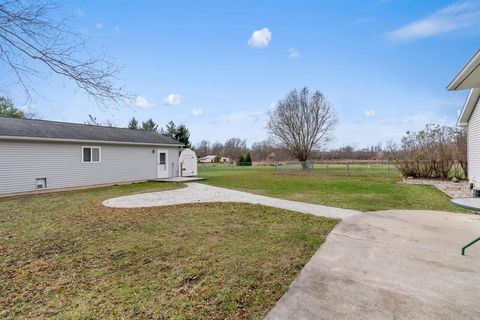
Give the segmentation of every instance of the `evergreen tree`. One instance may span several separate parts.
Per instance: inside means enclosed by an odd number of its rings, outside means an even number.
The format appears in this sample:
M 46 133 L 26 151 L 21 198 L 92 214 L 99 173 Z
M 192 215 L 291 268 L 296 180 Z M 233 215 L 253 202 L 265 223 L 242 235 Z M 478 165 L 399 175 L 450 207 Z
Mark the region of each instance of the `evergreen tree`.
M 250 152 L 249 154 L 248 152 L 244 159 L 244 163 L 245 161 L 244 165 L 247 166 L 252 166 L 252 160 Z
M 129 122 L 128 124 L 128 128 L 130 129 L 137 130 L 139 129 L 138 122 L 135 117 L 132 117 Z
M 35 114 L 33 113 L 27 113 L 15 107 L 14 106 L 13 102 L 9 99 L 5 97 L 0 96 L 0 117 L 15 118 L 25 118 L 29 119 L 31 118 L 35 118 Z
M 154 131 L 157 132 L 158 128 L 158 124 L 156 124 L 151 118 L 146 121 L 142 122 L 142 130 L 150 131 Z
M 239 159 L 238 160 L 238 165 L 240 166 L 244 166 L 245 162 L 245 160 L 244 155 L 240 155 Z
M 189 140 L 190 136 L 190 134 L 188 129 L 184 124 L 180 124 L 176 129 L 175 139 L 181 143 L 185 145 L 186 148 L 190 148 L 191 146 L 191 144 Z
M 174 139 L 176 139 L 177 132 L 177 128 L 174 122 L 172 121 L 171 121 L 166 124 L 166 129 L 163 133 L 163 128 L 162 130 L 163 134 L 170 137 Z

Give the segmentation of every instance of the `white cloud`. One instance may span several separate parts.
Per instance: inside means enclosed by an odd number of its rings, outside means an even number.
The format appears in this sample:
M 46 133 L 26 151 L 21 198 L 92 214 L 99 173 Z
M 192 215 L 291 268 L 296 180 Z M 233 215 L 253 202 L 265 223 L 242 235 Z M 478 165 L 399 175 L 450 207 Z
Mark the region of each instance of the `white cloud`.
M 138 96 L 135 101 L 135 106 L 141 108 L 149 108 L 154 106 L 154 103 L 146 98 L 141 96 Z
M 103 29 L 104 26 L 103 23 L 99 22 L 98 21 L 95 25 L 96 28 L 99 29 Z
M 368 109 L 364 111 L 363 114 L 366 118 L 371 118 L 375 116 L 375 111 L 372 109 Z
M 288 51 L 289 57 L 294 58 L 298 58 L 300 55 L 299 51 L 297 51 L 299 50 L 293 47 L 290 47 Z
M 249 40 L 248 41 L 248 45 L 251 47 L 257 48 L 266 47 L 268 46 L 271 40 L 272 34 L 268 28 L 262 28 L 264 29 L 257 30 L 253 32 Z
M 388 39 L 395 41 L 407 41 L 431 37 L 437 35 L 471 27 L 480 24 L 480 2 L 476 1 L 463 1 L 454 3 L 440 10 L 425 18 L 408 24 L 402 27 L 388 33 Z
M 85 15 L 83 10 L 79 9 L 75 9 L 74 11 L 74 15 L 80 18 L 84 17 L 84 15 Z
M 192 109 L 190 113 L 191 116 L 194 117 L 200 117 L 203 113 L 202 109 L 198 108 L 194 109 Z
M 183 99 L 181 95 L 175 93 L 171 93 L 171 94 L 167 96 L 164 100 L 164 104 L 167 105 L 177 105 L 181 103 Z

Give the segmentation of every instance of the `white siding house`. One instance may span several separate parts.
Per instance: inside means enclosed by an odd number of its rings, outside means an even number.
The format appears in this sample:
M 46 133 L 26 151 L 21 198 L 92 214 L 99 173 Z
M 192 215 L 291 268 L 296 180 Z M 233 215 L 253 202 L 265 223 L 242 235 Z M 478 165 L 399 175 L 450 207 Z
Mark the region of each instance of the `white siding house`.
M 468 177 L 470 181 L 475 189 L 480 189 L 480 100 L 480 51 L 479 49 L 468 62 L 460 71 L 447 88 L 449 90 L 458 90 L 471 89 L 460 114 L 457 125 L 467 128 L 467 145 Z
M 38 120 L 0 118 L 0 194 L 36 191 L 40 188 L 53 189 L 149 180 L 149 179 L 177 177 L 179 173 L 179 152 L 183 145 L 174 140 L 157 133 L 135 130 Z

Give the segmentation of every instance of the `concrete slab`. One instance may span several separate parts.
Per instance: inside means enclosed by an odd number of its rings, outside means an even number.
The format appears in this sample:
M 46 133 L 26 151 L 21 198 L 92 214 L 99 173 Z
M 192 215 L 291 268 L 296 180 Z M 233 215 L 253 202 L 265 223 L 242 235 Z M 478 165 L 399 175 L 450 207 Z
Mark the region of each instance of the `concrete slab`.
M 364 214 L 350 217 L 338 225 L 327 238 L 327 242 L 322 246 L 307 264 L 285 294 L 267 316 L 268 319 L 480 319 L 480 246 L 468 248 L 467 256 L 460 256 L 460 250 L 463 245 L 480 234 L 480 217 L 475 215 L 420 211 L 401 211 L 397 210 Z
M 480 211 L 480 198 L 473 198 L 469 197 L 471 198 L 460 198 L 452 199 L 451 201 L 453 204 L 468 210 L 471 210 L 476 212 Z

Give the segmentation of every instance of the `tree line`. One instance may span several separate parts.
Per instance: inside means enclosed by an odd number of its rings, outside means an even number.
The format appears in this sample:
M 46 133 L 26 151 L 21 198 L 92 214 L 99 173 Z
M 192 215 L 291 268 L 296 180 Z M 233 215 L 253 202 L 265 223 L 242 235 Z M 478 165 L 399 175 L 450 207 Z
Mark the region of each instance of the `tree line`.
M 165 129 L 162 126 L 159 130 L 159 125 L 151 118 L 145 121 L 141 121 L 141 125 L 135 117 L 132 117 L 129 121 L 127 128 L 134 130 L 140 130 L 151 131 L 159 133 L 172 138 L 184 144 L 187 149 L 191 147 L 190 137 L 190 133 L 188 129 L 185 124 L 181 124 L 177 125 L 172 121 L 170 121 L 166 124 Z
M 128 123 L 127 128 L 133 130 L 141 130 L 155 132 L 166 136 L 172 138 L 185 145 L 186 149 L 191 147 L 190 137 L 190 133 L 186 125 L 182 124 L 176 125 L 173 121 L 169 121 L 164 128 L 159 126 L 151 117 L 145 121 L 140 122 L 133 116 Z M 83 123 L 90 125 L 95 125 L 115 127 L 115 125 L 109 120 L 102 121 L 98 121 L 97 118 L 89 114 L 89 119 Z

